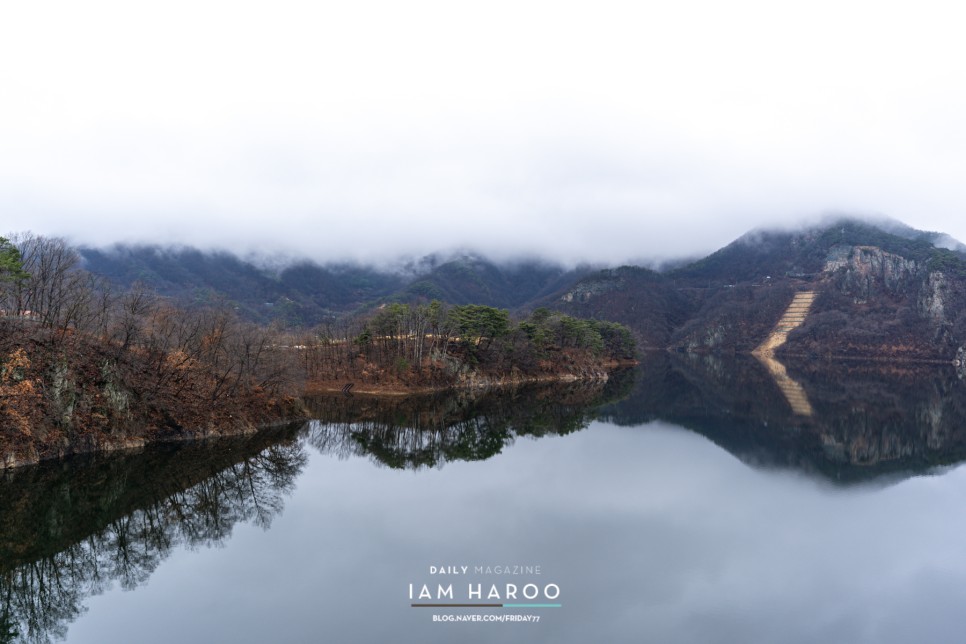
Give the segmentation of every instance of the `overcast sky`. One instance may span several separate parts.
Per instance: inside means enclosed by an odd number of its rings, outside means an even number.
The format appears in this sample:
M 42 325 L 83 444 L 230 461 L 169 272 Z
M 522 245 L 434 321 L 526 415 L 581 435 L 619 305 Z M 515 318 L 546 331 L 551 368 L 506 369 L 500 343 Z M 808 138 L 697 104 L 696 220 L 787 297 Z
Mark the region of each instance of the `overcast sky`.
M 97 244 L 119 241 L 177 242 L 239 250 L 288 251 L 316 257 L 373 259 L 459 247 L 505 256 L 528 252 L 560 259 L 615 262 L 706 253 L 757 226 L 787 223 L 832 212 L 884 215 L 966 240 L 966 45 L 955 3 L 715 1 L 638 2 L 378 2 L 169 0 L 163 3 L 88 0 L 81 2 L 6 2 L 0 10 L 0 232 L 31 230 Z

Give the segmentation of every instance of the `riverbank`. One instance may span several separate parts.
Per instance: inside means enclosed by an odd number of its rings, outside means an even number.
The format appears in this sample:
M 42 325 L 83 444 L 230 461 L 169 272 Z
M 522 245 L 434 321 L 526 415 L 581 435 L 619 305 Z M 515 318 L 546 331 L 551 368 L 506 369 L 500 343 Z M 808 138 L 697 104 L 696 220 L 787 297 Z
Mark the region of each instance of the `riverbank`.
M 300 396 L 289 390 L 266 388 L 238 378 L 228 383 L 207 365 L 175 353 L 153 353 L 136 349 L 123 350 L 114 344 L 82 334 L 21 326 L 0 335 L 0 470 L 78 454 L 135 449 L 154 442 L 177 441 L 253 433 L 263 427 L 306 418 Z
M 390 305 L 365 322 L 361 333 L 337 342 L 323 333 L 299 343 L 287 342 L 276 332 L 239 321 L 228 310 L 180 310 L 157 303 L 129 320 L 123 315 L 97 332 L 38 324 L 21 318 L 0 319 L 0 469 L 78 454 L 139 448 L 150 443 L 253 433 L 261 427 L 307 418 L 301 396 L 327 392 L 396 396 L 460 389 L 475 390 L 543 382 L 606 381 L 612 368 L 634 364 L 634 343 L 627 328 L 607 322 L 577 319 L 544 310 L 535 311 L 528 319 L 512 324 L 508 312 L 484 306 Z
M 426 372 L 379 369 L 363 362 L 355 379 L 293 379 L 282 388 L 270 389 L 250 382 L 225 384 L 226 378 L 199 361 L 172 354 L 154 355 L 142 350 L 120 350 L 116 345 L 83 335 L 30 328 L 16 338 L 9 333 L 0 339 L 0 469 L 14 468 L 75 455 L 138 449 L 154 443 L 187 441 L 255 433 L 263 429 L 309 418 L 302 396 L 336 392 L 398 398 L 417 394 L 459 390 L 476 390 L 552 382 L 606 382 L 612 369 L 637 363 L 631 360 L 605 359 L 584 351 L 557 352 L 555 360 L 534 362 L 529 367 L 464 360 L 451 354 Z
M 400 397 L 404 396 L 452 391 L 496 388 L 555 382 L 567 383 L 583 381 L 594 382 L 606 382 L 613 370 L 634 367 L 639 363 L 635 360 L 602 360 L 589 365 L 584 364 L 566 371 L 527 373 L 515 368 L 504 374 L 491 374 L 470 370 L 462 373 L 450 382 L 430 383 L 408 382 L 398 378 L 379 381 L 347 379 L 313 379 L 305 385 L 306 395 L 341 393 Z

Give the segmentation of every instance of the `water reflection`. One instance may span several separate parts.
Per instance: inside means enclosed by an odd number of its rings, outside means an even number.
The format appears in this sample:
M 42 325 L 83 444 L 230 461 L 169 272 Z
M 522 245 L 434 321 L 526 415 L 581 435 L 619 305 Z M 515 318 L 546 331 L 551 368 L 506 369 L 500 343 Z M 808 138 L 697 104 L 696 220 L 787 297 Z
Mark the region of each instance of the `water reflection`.
M 441 466 L 452 460 L 475 461 L 488 459 L 512 444 L 517 437 L 526 436 L 564 435 L 584 428 L 595 418 L 597 409 L 605 403 L 626 395 L 633 381 L 631 372 L 618 372 L 606 383 L 576 383 L 523 387 L 511 390 L 454 393 L 383 400 L 373 398 L 319 397 L 308 401 L 309 408 L 319 421 L 310 424 L 308 441 L 321 452 L 345 458 L 352 456 L 368 457 L 377 464 L 394 468 L 416 469 Z
M 518 438 L 572 434 L 598 419 L 652 433 L 648 467 L 642 453 L 622 453 L 633 441 L 586 431 L 563 465 L 561 482 L 583 473 L 582 485 L 561 485 L 562 494 L 507 514 L 504 490 L 499 510 L 480 511 L 482 524 L 505 517 L 507 535 L 536 508 L 554 509 L 555 535 L 579 535 L 583 519 L 571 506 L 579 496 L 598 526 L 613 522 L 602 543 L 622 533 L 630 553 L 639 539 L 638 528 L 624 531 L 617 518 L 638 517 L 639 506 L 670 494 L 667 512 L 694 500 L 687 494 L 703 470 L 684 466 L 684 450 L 727 469 L 707 442 L 662 424 L 639 427 L 656 420 L 693 430 L 755 467 L 779 467 L 811 473 L 841 483 L 886 476 L 903 477 L 966 459 L 966 387 L 951 370 L 935 365 L 892 367 L 854 363 L 805 362 L 783 364 L 785 374 L 806 394 L 811 414 L 801 414 L 774 373 L 754 359 L 656 354 L 637 370 L 616 375 L 608 383 L 553 385 L 508 391 L 378 400 L 359 396 L 318 398 L 308 402 L 318 421 L 232 440 L 161 447 L 140 453 L 89 458 L 5 472 L 0 479 L 0 641 L 44 642 L 65 637 L 68 626 L 84 612 L 85 599 L 114 586 L 137 588 L 175 549 L 224 543 L 241 521 L 267 528 L 280 513 L 312 451 L 360 463 L 345 480 L 333 473 L 334 486 L 354 486 L 345 503 L 372 503 L 387 493 L 383 485 L 394 469 L 420 470 L 420 477 L 410 477 L 412 513 L 420 513 L 413 534 L 454 529 L 433 514 L 432 507 L 455 508 L 457 499 L 444 497 L 423 508 L 424 496 L 447 488 L 420 482 L 442 476 L 468 495 L 485 489 L 501 468 L 511 490 L 526 484 L 511 478 L 512 464 L 465 468 L 451 475 L 445 463 L 485 460 L 514 446 L 529 468 L 542 467 L 543 444 L 520 448 Z M 607 468 L 619 463 L 613 488 L 585 489 Z M 729 499 L 751 494 L 765 474 L 756 472 L 747 487 L 720 492 Z M 383 483 L 366 486 L 373 470 L 361 458 L 379 465 Z M 609 507 L 626 502 L 624 514 L 602 512 L 602 498 Z M 540 548 L 549 548 L 546 523 L 539 522 Z M 430 543 L 434 556 L 459 540 Z M 663 444 L 673 444 L 675 461 L 658 453 Z M 477 496 L 473 508 L 489 508 L 492 498 Z M 379 533 L 368 525 L 350 538 Z M 330 459 L 321 470 L 336 472 Z M 582 579 L 601 574 L 590 569 Z M 698 517 L 710 515 L 702 504 Z M 340 543 L 340 557 L 350 551 Z M 428 532 L 422 522 L 435 522 Z
M 811 416 L 813 412 L 810 402 L 803 386 L 789 375 L 785 365 L 774 357 L 772 353 L 762 353 L 753 355 L 766 369 L 786 399 L 794 413 L 803 416 Z
M 175 548 L 223 544 L 240 521 L 268 528 L 307 462 L 306 441 L 324 454 L 370 457 L 374 462 L 394 468 L 438 467 L 451 460 L 482 460 L 497 454 L 517 437 L 568 433 L 588 426 L 596 407 L 630 385 L 629 379 L 616 378 L 609 383 L 524 388 L 510 392 L 418 397 L 394 400 L 337 397 L 308 400 L 315 414 L 330 421 L 263 432 L 251 437 L 159 447 L 140 453 L 83 458 L 7 471 L 0 482 L 0 641 L 47 642 L 65 637 L 68 626 L 84 612 L 84 599 L 103 592 L 115 583 L 128 590 L 140 586 Z
M 632 393 L 623 400 L 603 409 L 599 417 L 630 427 L 654 420 L 667 421 L 699 432 L 752 466 L 789 467 L 845 483 L 884 475 L 909 476 L 966 459 L 966 387 L 951 366 L 932 364 L 895 364 L 823 361 L 788 361 L 781 365 L 781 379 L 763 363 L 750 357 L 693 356 L 657 354 L 641 366 Z
M 227 540 L 237 522 L 251 522 L 267 528 L 282 509 L 284 496 L 291 490 L 306 461 L 305 449 L 295 438 L 293 427 L 237 439 L 162 447 L 141 453 L 100 457 L 24 468 L 6 472 L 0 485 L 0 641 L 46 642 L 65 637 L 68 625 L 82 613 L 84 600 L 116 584 L 130 590 L 143 583 L 174 548 L 218 544 Z

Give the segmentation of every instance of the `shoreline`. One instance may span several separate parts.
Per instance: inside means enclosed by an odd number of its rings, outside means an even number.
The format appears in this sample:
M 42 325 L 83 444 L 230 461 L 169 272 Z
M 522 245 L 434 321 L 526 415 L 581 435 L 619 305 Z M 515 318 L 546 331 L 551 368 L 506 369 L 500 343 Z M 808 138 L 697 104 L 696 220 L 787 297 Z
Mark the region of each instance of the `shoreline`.
M 473 377 L 445 385 L 408 385 L 400 383 L 388 384 L 350 382 L 346 380 L 321 380 L 308 382 L 304 389 L 304 396 L 344 393 L 349 396 L 356 395 L 399 397 L 457 391 L 509 387 L 530 384 L 559 382 L 598 381 L 607 381 L 611 371 L 638 366 L 637 360 L 604 364 L 590 373 L 567 373 L 524 376 L 492 377 L 484 376 Z M 353 385 L 347 393 L 343 391 L 348 384 Z
M 140 436 L 121 437 L 107 434 L 92 440 L 90 435 L 85 443 L 65 447 L 62 451 L 41 457 L 37 452 L 28 455 L 9 453 L 0 456 L 0 473 L 43 463 L 62 461 L 73 457 L 141 450 L 154 445 L 182 443 L 252 435 L 312 419 L 300 401 L 294 409 L 292 403 L 312 396 L 342 394 L 346 382 L 321 381 L 306 384 L 300 396 L 284 407 L 297 413 L 261 422 L 241 421 L 223 425 L 206 424 L 192 429 L 182 428 L 181 432 L 152 436 L 150 429 Z M 347 397 L 358 395 L 375 398 L 400 399 L 407 397 L 437 393 L 507 388 L 528 384 L 562 382 L 607 382 L 611 370 L 636 366 L 635 361 L 628 364 L 617 364 L 592 373 L 575 374 L 571 373 L 508 378 L 474 378 L 444 386 L 407 386 L 396 384 L 370 384 L 354 385 Z

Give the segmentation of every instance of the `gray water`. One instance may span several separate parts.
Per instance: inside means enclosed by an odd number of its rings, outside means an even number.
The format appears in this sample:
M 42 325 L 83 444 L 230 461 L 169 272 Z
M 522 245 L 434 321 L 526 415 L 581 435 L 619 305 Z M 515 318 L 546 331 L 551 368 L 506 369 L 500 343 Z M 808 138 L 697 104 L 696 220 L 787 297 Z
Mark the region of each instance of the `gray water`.
M 253 438 L 43 467 L 8 476 L 3 489 L 2 605 L 12 641 L 125 642 L 954 642 L 963 640 L 962 606 L 966 600 L 965 469 L 961 465 L 963 384 L 949 373 L 885 375 L 867 369 L 817 378 L 809 366 L 792 373 L 810 395 L 814 416 L 798 416 L 755 364 L 677 363 L 671 360 L 612 381 L 605 389 L 554 388 L 472 400 L 428 399 L 381 408 L 371 401 L 318 401 L 316 422 Z M 412 603 L 480 603 L 468 592 L 478 584 L 485 599 L 489 589 L 531 585 L 560 595 L 519 601 L 560 605 L 535 608 L 426 608 Z M 430 588 L 433 600 L 410 597 L 410 586 Z M 454 597 L 435 598 L 437 587 L 451 584 Z M 434 621 L 434 617 L 493 619 L 504 621 Z M 523 615 L 534 621 L 505 621 Z

